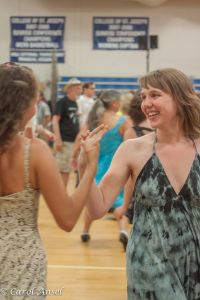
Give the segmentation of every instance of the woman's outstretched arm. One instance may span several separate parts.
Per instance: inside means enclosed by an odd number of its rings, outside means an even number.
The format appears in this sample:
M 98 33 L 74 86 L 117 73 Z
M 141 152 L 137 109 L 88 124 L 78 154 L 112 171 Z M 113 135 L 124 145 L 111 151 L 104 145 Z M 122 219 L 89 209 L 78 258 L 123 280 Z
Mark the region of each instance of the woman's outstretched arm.
M 61 228 L 67 231 L 71 231 L 78 219 L 85 204 L 88 199 L 89 192 L 93 179 L 95 175 L 98 157 L 98 144 L 105 131 L 104 127 L 103 125 L 98 127 L 95 131 L 89 134 L 87 138 L 82 144 L 82 146 L 85 150 L 87 161 L 84 174 L 77 189 L 73 193 L 72 195 L 67 194 L 60 174 L 55 161 L 48 146 L 41 141 L 35 140 L 32 145 L 32 161 L 37 181 L 37 185 L 41 191 L 56 221 Z M 95 135 L 95 140 L 93 137 Z
M 100 218 L 107 212 L 125 184 L 130 174 L 130 169 L 128 159 L 129 155 L 127 155 L 127 150 L 128 144 L 124 142 L 118 149 L 114 156 L 110 167 L 98 186 L 93 180 L 90 190 L 89 197 L 87 204 L 88 211 L 92 218 L 96 219 Z M 84 166 L 85 160 L 83 151 L 81 151 L 79 162 L 79 171 L 81 178 L 84 174 Z

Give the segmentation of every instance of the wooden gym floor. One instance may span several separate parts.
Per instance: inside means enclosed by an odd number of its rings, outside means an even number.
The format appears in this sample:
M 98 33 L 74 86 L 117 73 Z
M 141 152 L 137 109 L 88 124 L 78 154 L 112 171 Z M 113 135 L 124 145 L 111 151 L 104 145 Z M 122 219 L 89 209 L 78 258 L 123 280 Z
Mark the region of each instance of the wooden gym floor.
M 80 239 L 80 234 L 82 226 L 82 216 L 79 220 L 72 232 L 68 233 L 61 230 L 56 224 L 43 199 L 41 199 L 39 221 L 39 228 L 41 236 L 45 246 L 48 260 L 48 295 L 47 300 L 123 300 L 127 299 L 126 294 L 126 282 L 125 259 L 125 254 L 123 251 L 122 246 L 118 240 L 118 225 L 116 221 L 112 219 L 112 215 L 108 214 L 102 219 L 94 222 L 91 229 L 91 241 L 88 243 L 82 243 Z M 69 192 L 72 192 L 74 188 L 75 176 L 71 173 L 69 188 Z

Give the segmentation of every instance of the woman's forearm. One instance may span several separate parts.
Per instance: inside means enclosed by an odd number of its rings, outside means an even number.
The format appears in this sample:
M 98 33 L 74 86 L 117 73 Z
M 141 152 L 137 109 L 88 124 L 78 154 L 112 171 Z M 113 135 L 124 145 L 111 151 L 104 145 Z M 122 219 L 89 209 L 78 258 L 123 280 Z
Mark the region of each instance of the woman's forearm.
M 71 209 L 74 216 L 74 222 L 76 222 L 83 208 L 88 200 L 90 192 L 91 186 L 92 185 L 96 170 L 96 166 L 95 165 L 91 166 L 90 164 L 90 166 L 86 168 L 84 173 L 83 173 L 79 184 L 77 188 L 74 192 L 72 196 L 71 195 L 72 201 L 72 205 Z
M 88 198 L 87 205 L 88 211 L 92 218 L 97 219 L 102 217 L 107 211 L 106 206 L 105 208 L 103 194 L 101 190 L 94 180 L 93 180 L 88 194 Z M 79 176 L 81 180 L 85 175 L 86 170 L 85 170 L 83 166 L 81 167 L 79 167 Z

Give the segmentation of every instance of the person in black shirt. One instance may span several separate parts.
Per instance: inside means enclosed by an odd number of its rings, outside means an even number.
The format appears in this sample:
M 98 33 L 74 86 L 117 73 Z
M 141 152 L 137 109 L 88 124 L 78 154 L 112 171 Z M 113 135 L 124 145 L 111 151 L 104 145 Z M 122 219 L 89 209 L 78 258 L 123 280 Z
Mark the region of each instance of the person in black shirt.
M 82 91 L 82 83 L 78 79 L 72 78 L 66 83 L 65 90 L 66 96 L 61 99 L 57 102 L 53 118 L 53 129 L 56 136 L 55 144 L 56 158 L 65 186 L 67 186 L 70 171 L 71 171 L 70 161 L 74 142 L 79 131 L 78 107 L 76 101 L 80 95 Z

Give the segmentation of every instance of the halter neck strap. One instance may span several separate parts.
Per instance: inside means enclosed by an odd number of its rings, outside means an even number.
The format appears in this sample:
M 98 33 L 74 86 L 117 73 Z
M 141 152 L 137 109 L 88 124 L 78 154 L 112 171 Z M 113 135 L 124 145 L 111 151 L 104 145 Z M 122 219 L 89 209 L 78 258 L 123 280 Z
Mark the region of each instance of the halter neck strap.
M 153 144 L 153 153 L 155 153 L 156 152 L 155 147 L 155 146 L 157 142 L 157 139 L 156 130 L 155 133 Z M 198 152 L 196 144 L 193 138 L 191 136 L 190 139 L 192 141 L 196 154 L 198 154 Z
M 153 144 L 153 153 L 157 152 L 155 150 L 155 146 L 157 142 L 157 138 L 156 131 L 155 132 Z

